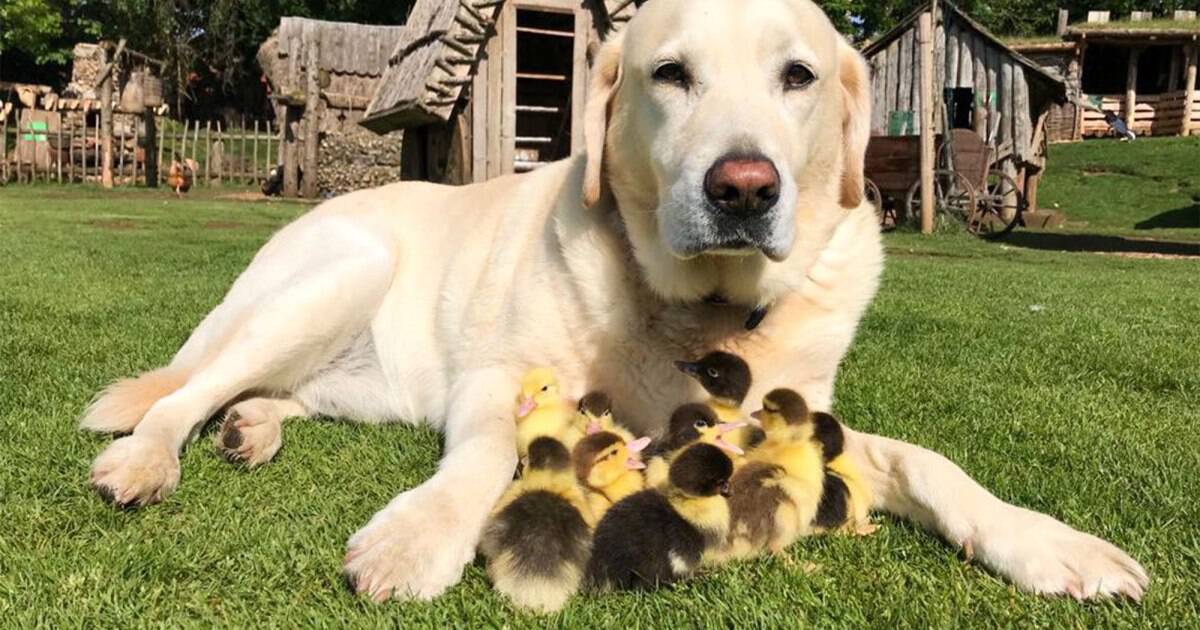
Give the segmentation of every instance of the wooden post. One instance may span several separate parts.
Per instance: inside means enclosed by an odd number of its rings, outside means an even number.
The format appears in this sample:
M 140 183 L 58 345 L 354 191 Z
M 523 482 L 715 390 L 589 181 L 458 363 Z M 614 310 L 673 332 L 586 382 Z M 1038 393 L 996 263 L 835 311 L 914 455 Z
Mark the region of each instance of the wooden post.
M 194 128 L 192 142 L 192 158 L 198 167 L 199 127 L 199 121 L 196 121 Z M 193 173 L 194 177 L 199 174 Z
M 1186 68 L 1184 78 L 1184 105 L 1182 114 L 1181 135 L 1186 136 L 1190 135 L 1193 129 L 1192 119 L 1196 112 L 1195 99 L 1197 92 L 1196 88 L 1197 70 L 1197 59 L 1200 48 L 1196 45 L 1188 46 Z
M 21 117 L 18 110 L 15 114 L 15 132 L 16 130 L 14 150 L 16 157 L 15 163 L 16 175 L 16 181 L 18 184 L 23 182 L 23 176 L 22 141 Z
M 124 173 L 125 154 L 124 150 L 126 142 L 124 127 L 122 127 L 118 135 L 118 143 L 116 146 L 116 151 L 117 151 L 115 159 L 117 165 L 115 173 L 117 178 L 123 177 Z
M 246 149 L 247 133 L 248 133 L 244 113 L 240 117 L 241 127 L 239 133 L 240 133 L 239 148 L 237 162 L 235 162 L 239 178 L 237 183 L 243 183 L 247 178 L 248 172 L 244 160 L 248 153 Z
M 190 123 L 191 122 L 184 118 L 184 126 L 177 155 L 173 156 L 173 160 L 177 159 L 182 162 L 186 157 L 188 133 Z
M 113 188 L 113 148 L 112 144 L 113 126 L 112 106 L 113 90 L 113 72 L 109 71 L 100 86 L 101 112 L 100 132 L 101 140 L 101 183 L 104 188 L 109 189 Z
M 74 184 L 75 178 L 75 161 L 74 140 L 75 132 L 74 125 L 68 129 L 68 142 L 67 146 L 68 158 L 68 181 Z
M 1077 44 L 1075 62 L 1075 66 L 1078 70 L 1079 92 L 1077 96 L 1078 100 L 1076 105 L 1073 140 L 1077 141 L 1082 140 L 1083 136 L 1083 121 L 1085 109 L 1085 95 L 1082 88 L 1082 74 L 1087 45 L 1086 41 L 1081 41 Z
M 143 119 L 145 127 L 145 158 L 146 162 L 144 166 L 145 183 L 147 187 L 152 188 L 157 187 L 158 181 L 158 169 L 161 162 L 161 143 L 159 139 L 159 132 L 156 128 L 156 116 L 151 108 L 146 108 L 143 114 Z
M 930 234 L 933 230 L 934 196 L 934 143 L 933 112 L 934 108 L 932 18 L 929 12 L 921 13 L 919 20 L 920 76 L 919 84 L 921 99 L 920 122 L 921 198 L 921 228 L 923 233 Z
M 0 170 L 2 170 L 2 179 L 0 179 L 0 184 L 7 184 L 9 177 L 9 154 L 7 144 L 8 122 L 8 114 L 0 109 Z
M 205 137 L 206 149 L 204 171 L 204 184 L 207 185 L 211 182 L 211 166 L 213 149 L 211 132 L 212 130 L 212 121 L 208 120 L 206 123 L 206 133 Z
M 63 133 L 64 117 L 60 110 L 58 114 L 57 141 L 56 159 L 57 165 L 57 180 L 59 184 L 63 184 L 63 176 L 62 159 L 64 146 L 63 145 Z
M 258 174 L 259 166 L 258 155 L 259 157 L 259 122 L 256 118 L 254 122 L 253 149 L 252 176 L 252 183 L 257 183 L 259 180 Z
M 1130 50 L 1127 71 L 1127 82 L 1125 99 L 1124 104 L 1124 113 L 1125 123 L 1132 132 L 1135 123 L 1138 69 L 1138 64 L 1142 50 L 1139 48 L 1134 48 Z
M 139 127 L 135 120 L 133 124 L 133 162 L 130 185 L 136 185 L 138 174 L 138 166 L 139 162 L 138 158 L 139 140 L 141 135 Z M 145 161 L 145 152 L 143 151 L 142 156 Z
M 102 158 L 101 154 L 102 150 L 101 134 L 99 121 L 97 121 L 97 125 L 94 129 L 94 147 L 95 159 L 94 159 L 95 175 L 98 182 L 101 178 L 101 166 Z
M 269 174 L 271 168 L 275 165 L 271 160 L 272 152 L 271 148 L 272 146 L 272 141 L 274 137 L 272 131 L 272 125 L 270 120 L 266 120 L 265 151 L 266 155 L 265 162 L 267 171 Z
M 1069 22 L 1069 10 L 1060 8 L 1058 11 L 1056 30 L 1056 36 L 1061 37 L 1066 34 Z
M 299 193 L 299 154 L 297 144 L 300 121 L 300 110 L 297 106 L 287 105 L 285 109 L 285 122 L 282 130 L 283 138 L 282 154 L 284 165 L 284 197 L 295 198 Z
M 224 185 L 224 174 L 226 167 L 225 148 L 228 135 L 227 131 L 223 126 L 222 121 L 218 120 L 216 124 L 217 134 L 216 144 L 220 145 L 219 159 L 214 170 L 214 175 L 218 186 Z
M 304 170 L 303 193 L 306 198 L 316 198 L 318 190 L 317 181 L 319 130 L 320 126 L 320 94 L 318 77 L 319 71 L 319 44 L 314 38 L 307 42 L 305 71 L 306 79 L 306 100 L 304 116 Z

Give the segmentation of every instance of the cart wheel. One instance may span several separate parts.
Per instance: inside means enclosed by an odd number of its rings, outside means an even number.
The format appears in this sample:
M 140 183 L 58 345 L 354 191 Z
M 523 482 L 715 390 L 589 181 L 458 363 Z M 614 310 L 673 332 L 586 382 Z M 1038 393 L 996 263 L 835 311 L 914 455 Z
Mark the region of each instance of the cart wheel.
M 940 215 L 960 226 L 967 226 L 977 211 L 977 196 L 974 188 L 966 178 L 956 171 L 939 170 L 934 173 L 933 181 L 934 189 L 934 208 L 935 218 Z M 909 189 L 906 201 L 906 208 L 909 220 L 920 225 L 921 183 L 919 178 Z
M 968 229 L 979 237 L 987 239 L 997 239 L 1005 236 L 1011 232 L 1019 221 L 1025 206 L 1025 200 L 1012 177 L 999 170 L 991 170 L 988 174 L 984 190 L 978 200 L 978 211 L 968 225 Z
M 881 231 L 888 231 L 894 229 L 896 224 L 894 213 L 885 211 L 881 192 L 875 183 L 868 178 L 864 178 L 864 199 L 873 206 L 881 227 Z

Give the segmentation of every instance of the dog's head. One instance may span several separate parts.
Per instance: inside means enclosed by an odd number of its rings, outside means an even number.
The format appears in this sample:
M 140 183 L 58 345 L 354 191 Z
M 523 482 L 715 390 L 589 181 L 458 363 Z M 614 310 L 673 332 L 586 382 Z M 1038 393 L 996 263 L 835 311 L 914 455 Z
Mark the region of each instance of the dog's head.
M 799 283 L 847 210 L 863 203 L 863 156 L 869 136 L 869 74 L 861 57 L 837 32 L 822 11 L 808 0 L 655 0 L 644 5 L 622 34 L 605 42 L 595 58 L 585 121 L 587 156 L 583 195 L 591 206 L 610 190 L 620 209 L 636 256 L 652 289 L 667 299 L 692 301 L 716 294 L 741 304 L 763 305 Z

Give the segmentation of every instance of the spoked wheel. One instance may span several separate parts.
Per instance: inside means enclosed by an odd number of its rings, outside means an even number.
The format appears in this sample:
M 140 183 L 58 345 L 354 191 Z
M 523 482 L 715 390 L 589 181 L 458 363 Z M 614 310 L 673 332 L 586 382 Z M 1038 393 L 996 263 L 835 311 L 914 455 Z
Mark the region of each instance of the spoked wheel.
M 1013 178 L 999 170 L 993 170 L 988 173 L 984 191 L 978 198 L 978 211 L 968 224 L 968 230 L 984 239 L 998 239 L 1010 233 L 1020 220 L 1024 208 L 1025 200 Z
M 973 217 L 977 212 L 977 197 L 975 189 L 965 177 L 956 171 L 940 170 L 934 172 L 933 182 L 934 190 L 934 208 L 935 218 L 940 215 L 960 226 L 968 226 Z M 906 203 L 909 220 L 920 224 L 921 182 L 919 178 L 911 187 L 908 192 Z
M 881 192 L 875 183 L 868 178 L 864 180 L 864 197 L 873 207 L 880 224 L 881 231 L 890 231 L 896 227 L 896 218 L 894 210 L 890 211 L 884 208 L 884 202 Z

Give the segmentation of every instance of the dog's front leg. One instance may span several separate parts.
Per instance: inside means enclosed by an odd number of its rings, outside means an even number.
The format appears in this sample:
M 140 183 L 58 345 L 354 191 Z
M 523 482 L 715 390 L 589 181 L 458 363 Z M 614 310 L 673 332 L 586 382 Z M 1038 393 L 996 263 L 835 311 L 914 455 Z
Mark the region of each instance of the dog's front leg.
M 390 597 L 401 599 L 432 599 L 460 580 L 464 565 L 471 560 L 488 513 L 511 480 L 517 461 L 512 405 L 516 384 L 512 376 L 500 370 L 483 370 L 463 376 L 452 388 L 445 432 L 445 453 L 437 473 L 423 484 L 396 497 L 349 540 L 344 569 L 351 583 L 358 590 L 379 602 Z
M 1124 595 L 1139 600 L 1149 580 L 1144 568 L 1122 550 L 1102 539 L 1076 530 L 1054 518 L 1001 501 L 946 458 L 927 449 L 888 438 L 846 430 L 847 449 L 860 461 L 875 493 L 875 507 L 915 521 L 945 537 L 951 544 L 961 547 L 965 554 L 1028 591 L 1046 594 L 1065 594 L 1080 599 Z

